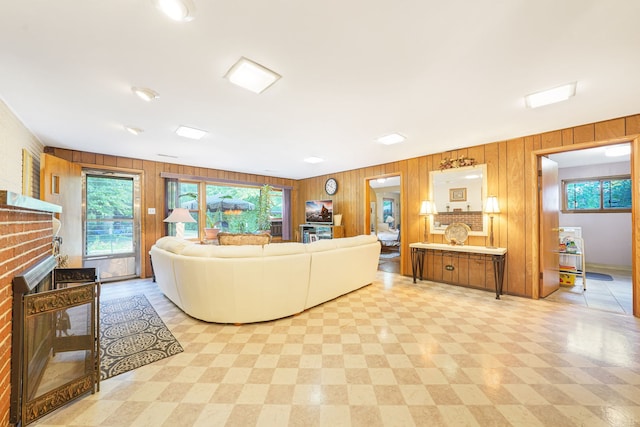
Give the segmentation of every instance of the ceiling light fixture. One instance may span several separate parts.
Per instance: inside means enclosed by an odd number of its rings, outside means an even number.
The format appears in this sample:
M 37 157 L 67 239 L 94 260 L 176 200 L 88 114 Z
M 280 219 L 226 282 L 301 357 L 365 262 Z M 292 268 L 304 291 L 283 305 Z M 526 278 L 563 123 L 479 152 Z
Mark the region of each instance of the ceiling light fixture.
M 192 0 L 153 0 L 157 8 L 165 14 L 169 18 L 176 21 L 185 22 L 193 20 L 195 12 L 195 6 Z
M 404 136 L 397 133 L 393 133 L 379 138 L 377 140 L 380 144 L 389 145 L 400 143 L 406 140 Z
M 550 89 L 533 93 L 525 96 L 525 102 L 527 107 L 531 108 L 535 108 L 567 100 L 571 97 L 575 95 L 577 82 L 573 82 L 568 84 L 567 84 Z
M 386 178 L 379 178 L 375 181 L 377 181 L 377 183 L 384 183 L 386 182 Z
M 125 130 L 134 135 L 138 135 L 143 132 L 145 131 L 141 129 L 136 127 L 128 126 L 124 126 Z
M 619 145 L 608 147 L 605 150 L 605 156 L 608 157 L 617 157 L 630 155 L 631 151 L 631 149 L 630 145 L 626 144 L 624 145 Z
M 305 158 L 304 161 L 311 164 L 315 164 L 320 163 L 324 161 L 324 159 L 314 156 L 310 156 L 312 157 Z
M 205 136 L 208 132 L 198 129 L 186 126 L 181 125 L 176 129 L 175 133 L 180 136 L 187 138 L 198 140 Z
M 141 99 L 148 102 L 159 98 L 159 94 L 155 91 L 151 89 L 147 88 L 136 87 L 132 87 L 132 92 L 136 95 Z
M 281 76 L 273 71 L 255 62 L 244 57 L 241 57 L 229 70 L 224 77 L 228 79 L 231 83 L 258 94 L 262 92 L 279 80 Z

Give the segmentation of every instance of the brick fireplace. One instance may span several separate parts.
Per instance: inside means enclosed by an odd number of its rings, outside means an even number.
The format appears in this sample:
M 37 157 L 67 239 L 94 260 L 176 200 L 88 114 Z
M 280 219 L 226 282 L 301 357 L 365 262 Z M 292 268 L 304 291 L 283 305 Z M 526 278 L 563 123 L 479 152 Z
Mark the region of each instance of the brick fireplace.
M 52 250 L 53 229 L 52 220 L 53 213 L 62 212 L 59 206 L 7 191 L 0 191 L 0 425 L 9 425 L 10 418 L 11 380 L 11 355 L 12 305 L 13 301 L 12 280 L 14 276 L 34 265 L 51 254 Z

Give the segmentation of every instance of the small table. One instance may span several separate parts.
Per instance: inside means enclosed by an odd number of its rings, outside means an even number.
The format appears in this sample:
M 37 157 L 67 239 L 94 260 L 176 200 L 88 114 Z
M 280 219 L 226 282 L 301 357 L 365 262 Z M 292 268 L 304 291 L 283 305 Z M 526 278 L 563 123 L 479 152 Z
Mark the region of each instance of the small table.
M 502 290 L 507 249 L 505 248 L 491 248 L 480 246 L 454 245 L 434 243 L 410 243 L 413 280 L 414 284 L 419 273 L 420 280 L 423 280 L 424 262 L 424 257 L 426 252 L 452 252 L 460 254 L 472 254 L 490 257 L 493 263 L 496 299 L 500 299 L 500 295 L 502 294 Z

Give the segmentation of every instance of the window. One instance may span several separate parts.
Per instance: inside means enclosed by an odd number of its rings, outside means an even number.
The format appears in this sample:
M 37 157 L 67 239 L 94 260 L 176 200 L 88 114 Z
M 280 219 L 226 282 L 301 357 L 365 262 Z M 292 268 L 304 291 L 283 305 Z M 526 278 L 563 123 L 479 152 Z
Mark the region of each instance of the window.
M 167 214 L 175 207 L 187 208 L 197 223 L 185 223 L 185 239 L 197 239 L 201 230 L 205 228 L 217 228 L 223 231 L 238 233 L 251 232 L 257 231 L 257 208 L 261 187 L 253 185 L 231 184 L 201 181 L 189 181 L 177 179 L 167 179 L 166 183 L 167 205 Z M 274 189 L 271 194 L 272 198 L 271 215 L 272 224 L 271 235 L 276 236 L 282 236 L 282 226 L 284 214 L 284 189 Z M 173 224 L 168 224 L 168 235 L 175 235 L 175 229 Z M 198 197 L 203 193 L 205 197 Z
M 85 255 L 90 256 L 132 253 L 134 249 L 134 214 L 133 179 L 120 177 L 86 175 L 86 207 L 85 238 Z
M 629 212 L 631 209 L 631 180 L 629 175 L 623 176 L 587 178 L 562 181 L 563 193 L 563 212 L 571 213 L 584 212 Z

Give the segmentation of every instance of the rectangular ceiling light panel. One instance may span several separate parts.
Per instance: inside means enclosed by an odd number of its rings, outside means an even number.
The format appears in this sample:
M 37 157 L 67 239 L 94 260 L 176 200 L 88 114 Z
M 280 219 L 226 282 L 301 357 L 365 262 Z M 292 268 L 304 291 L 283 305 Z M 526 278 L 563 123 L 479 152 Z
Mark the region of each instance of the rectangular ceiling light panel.
M 527 107 L 531 108 L 535 108 L 559 102 L 564 101 L 575 95 L 576 89 L 576 82 L 571 83 L 550 89 L 530 94 L 524 97 Z
M 276 82 L 282 76 L 257 63 L 246 58 L 242 57 L 239 61 L 234 64 L 225 76 L 232 83 L 258 94 L 262 92 Z
M 207 134 L 207 132 L 202 130 L 185 126 L 179 126 L 175 132 L 176 134 L 183 137 L 192 139 L 199 140 Z

